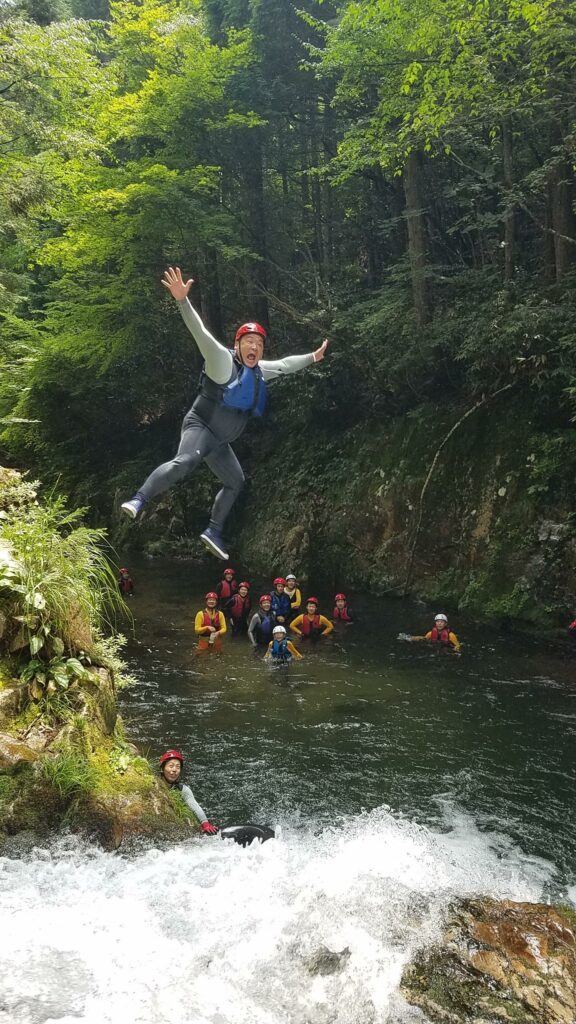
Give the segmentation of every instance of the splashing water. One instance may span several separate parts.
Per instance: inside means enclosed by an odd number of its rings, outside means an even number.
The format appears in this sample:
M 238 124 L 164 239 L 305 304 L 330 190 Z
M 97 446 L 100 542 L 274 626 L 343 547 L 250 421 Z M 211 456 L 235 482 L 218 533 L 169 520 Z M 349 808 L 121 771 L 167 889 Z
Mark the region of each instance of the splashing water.
M 318 831 L 280 822 L 276 840 L 244 850 L 219 839 L 197 839 L 167 850 L 150 849 L 130 859 L 98 851 L 68 836 L 48 849 L 36 849 L 25 862 L 0 858 L 0 911 L 4 925 L 3 973 L 0 982 L 0 1024 L 74 1024 L 173 1024 L 379 1024 L 424 1019 L 402 1001 L 398 988 L 402 969 L 416 946 L 437 936 L 441 911 L 453 897 L 478 893 L 518 899 L 538 899 L 554 869 L 547 861 L 526 857 L 508 841 L 478 831 L 469 817 L 446 810 L 445 832 L 437 832 L 396 817 L 385 807 Z M 332 975 L 311 974 L 311 959 L 323 948 L 351 951 Z

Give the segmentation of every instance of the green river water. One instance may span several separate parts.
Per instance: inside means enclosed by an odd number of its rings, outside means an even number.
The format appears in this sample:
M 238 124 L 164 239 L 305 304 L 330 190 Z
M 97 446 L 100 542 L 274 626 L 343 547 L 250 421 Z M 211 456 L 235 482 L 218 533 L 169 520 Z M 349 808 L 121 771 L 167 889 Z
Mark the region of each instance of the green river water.
M 424 633 L 435 609 L 407 602 L 350 597 L 360 621 L 315 644 L 300 643 L 306 659 L 281 670 L 268 668 L 245 639 L 226 636 L 220 656 L 197 657 L 192 622 L 206 591 L 218 582 L 220 566 L 215 562 L 212 571 L 179 561 L 131 561 L 137 591 L 130 604 L 135 623 L 128 654 L 138 683 L 125 690 L 120 703 L 129 736 L 154 759 L 167 745 L 182 748 L 188 757 L 190 784 L 212 818 L 219 822 L 249 820 L 326 824 L 386 805 L 396 815 L 440 829 L 460 813 L 498 845 L 516 844 L 528 857 L 543 858 L 555 866 L 548 886 L 556 893 L 573 884 L 576 873 L 576 834 L 574 753 L 576 749 L 576 660 L 569 649 L 556 651 L 531 639 L 512 637 L 454 619 L 452 624 L 463 644 L 463 657 L 434 656 L 424 644 L 405 644 L 395 638 L 400 631 Z M 330 593 L 319 587 L 325 610 L 331 609 Z M 257 600 L 263 581 L 253 586 L 252 595 Z

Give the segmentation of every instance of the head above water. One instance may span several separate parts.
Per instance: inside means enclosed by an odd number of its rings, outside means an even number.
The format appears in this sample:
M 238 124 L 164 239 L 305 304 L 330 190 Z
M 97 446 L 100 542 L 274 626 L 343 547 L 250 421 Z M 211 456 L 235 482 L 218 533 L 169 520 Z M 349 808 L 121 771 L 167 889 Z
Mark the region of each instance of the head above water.
M 445 624 L 449 621 L 448 620 L 447 616 L 443 613 L 439 613 L 435 615 L 434 619 L 435 623 L 440 623 Z
M 205 596 L 205 600 L 207 608 L 215 608 L 218 602 L 218 597 L 217 593 L 213 592 L 208 592 Z
M 235 571 L 234 569 L 230 567 L 226 567 L 223 572 L 224 577 L 226 577 L 230 576 L 231 578 L 235 576 Z
M 173 782 L 177 781 L 183 770 L 183 756 L 181 752 L 177 750 L 171 749 L 161 755 L 159 764 L 161 773 L 168 782 Z
M 285 636 L 286 634 L 286 630 L 284 626 L 280 625 L 276 625 L 273 629 L 273 636 Z
M 243 365 L 254 368 L 263 356 L 265 346 L 267 339 L 267 334 L 264 328 L 258 322 L 247 322 L 239 327 L 235 335 L 234 352 L 237 357 Z
M 313 596 L 307 597 L 306 606 L 308 614 L 316 614 L 319 604 L 318 598 Z
M 286 584 L 286 580 L 282 577 L 278 577 L 273 580 L 273 585 L 277 591 L 282 592 Z
M 271 603 L 271 595 L 265 594 L 260 597 L 259 601 L 259 605 L 265 610 L 269 610 Z

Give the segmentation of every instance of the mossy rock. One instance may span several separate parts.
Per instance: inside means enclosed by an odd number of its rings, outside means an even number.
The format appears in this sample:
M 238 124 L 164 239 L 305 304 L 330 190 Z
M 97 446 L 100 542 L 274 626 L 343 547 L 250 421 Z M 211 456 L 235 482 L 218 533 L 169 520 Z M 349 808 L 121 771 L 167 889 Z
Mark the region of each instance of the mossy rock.
M 403 973 L 401 989 L 407 1001 L 420 1007 L 432 1021 L 444 1024 L 491 1024 L 501 1021 L 505 1024 L 573 1024 L 576 1019 L 576 934 L 572 917 L 561 909 L 538 904 L 480 899 L 463 901 L 452 908 L 447 917 L 442 943 L 420 951 Z

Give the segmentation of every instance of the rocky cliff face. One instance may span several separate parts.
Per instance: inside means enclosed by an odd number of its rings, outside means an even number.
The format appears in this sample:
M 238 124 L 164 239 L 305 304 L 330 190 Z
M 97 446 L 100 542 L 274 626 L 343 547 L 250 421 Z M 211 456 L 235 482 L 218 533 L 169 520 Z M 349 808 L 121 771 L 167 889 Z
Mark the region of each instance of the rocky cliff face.
M 575 430 L 542 431 L 534 418 L 527 420 L 521 403 L 506 394 L 464 416 L 462 410 L 447 405 L 422 407 L 414 414 L 392 420 L 368 419 L 363 425 L 331 437 L 311 433 L 282 447 L 259 442 L 259 460 L 253 460 L 239 540 L 241 559 L 258 570 L 289 567 L 304 577 L 310 575 L 380 593 L 419 595 L 485 621 L 547 624 L 550 628 L 565 627 L 573 606 L 573 579 L 576 568 L 576 530 L 572 513 L 571 480 L 576 469 Z

